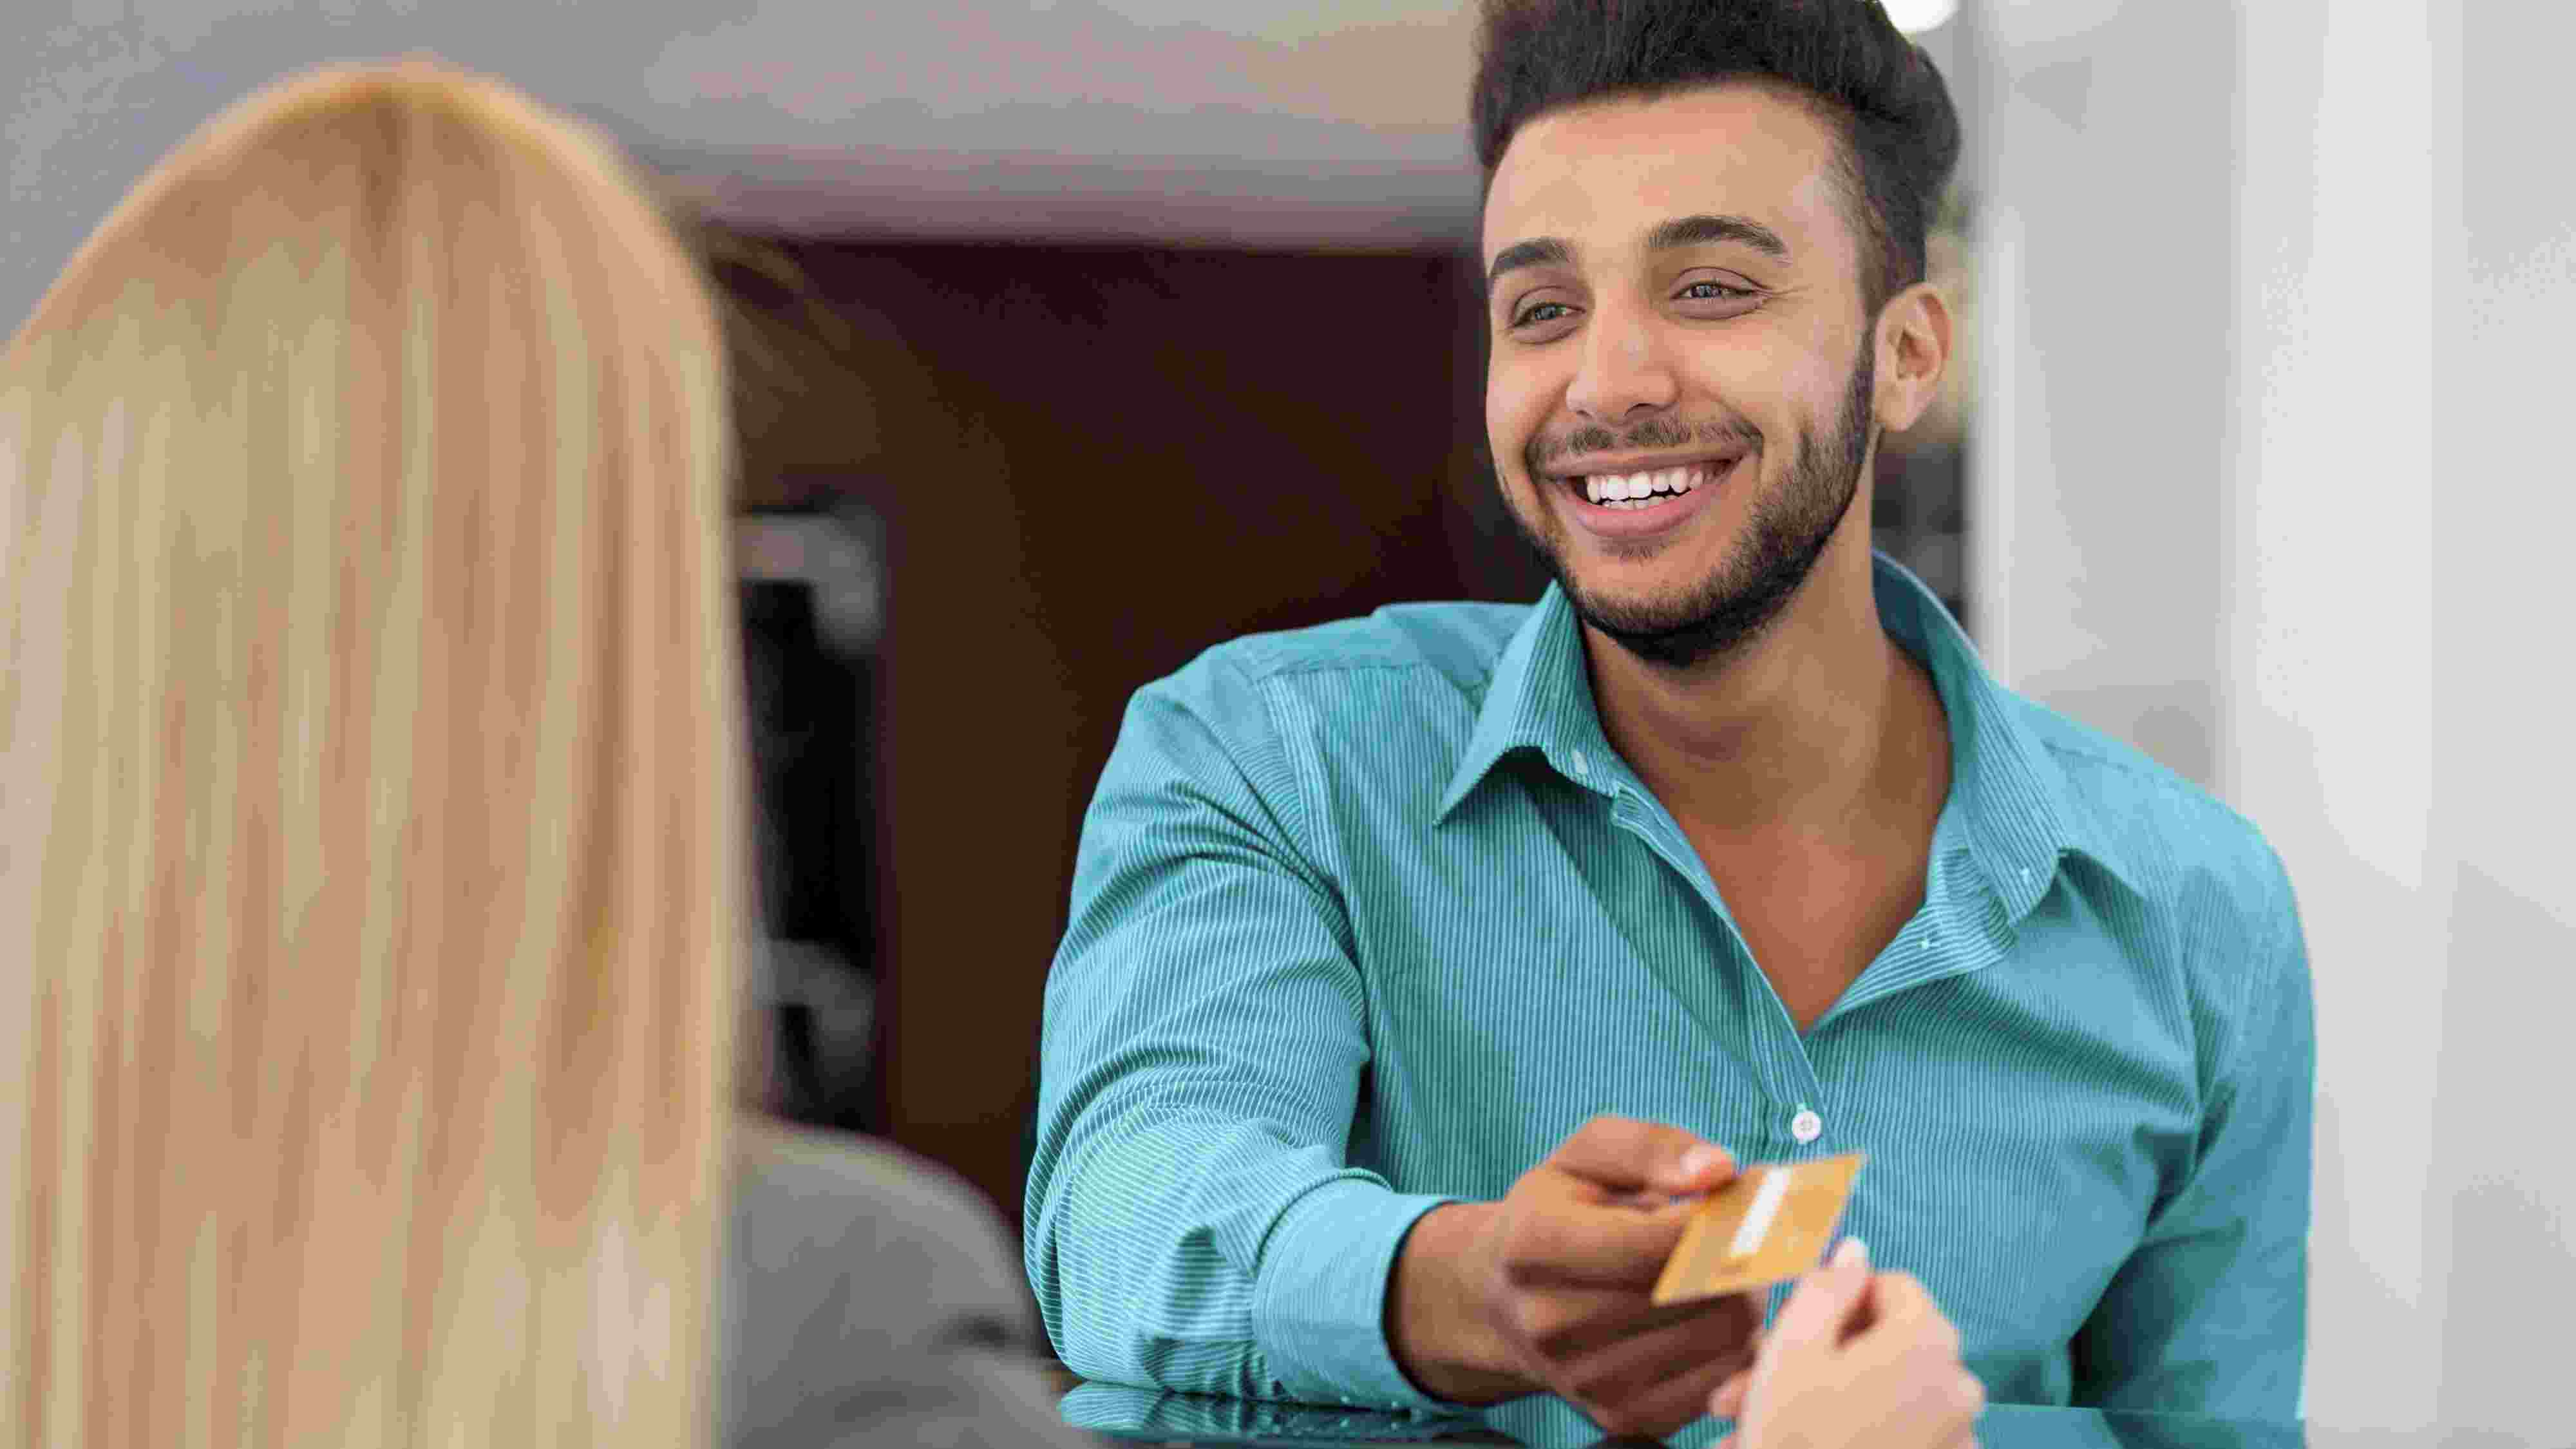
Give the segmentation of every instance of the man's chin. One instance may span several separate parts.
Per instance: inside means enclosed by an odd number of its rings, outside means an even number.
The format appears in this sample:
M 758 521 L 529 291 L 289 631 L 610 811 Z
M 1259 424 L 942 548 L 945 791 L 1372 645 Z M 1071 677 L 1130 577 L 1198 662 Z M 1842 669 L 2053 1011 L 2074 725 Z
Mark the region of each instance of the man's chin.
M 1645 558 L 1592 557 L 1561 561 L 1555 573 L 1568 592 L 1596 612 L 1640 619 L 1670 619 L 1676 624 L 1686 622 L 1707 605 L 1707 597 L 1727 573 L 1721 564 L 1712 562 L 1689 568 L 1676 556 Z
M 1524 539 L 1535 548 L 1582 621 L 1617 637 L 1644 637 L 1693 628 L 1724 601 L 1720 582 L 1728 571 L 1722 559 L 1689 558 L 1682 539 L 1663 537 L 1636 541 L 1577 538 L 1553 530 L 1544 537 L 1521 520 Z
M 1712 600 L 1705 580 L 1695 586 L 1671 586 L 1647 589 L 1599 586 L 1578 576 L 1558 575 L 1579 618 L 1618 638 L 1657 636 L 1697 626 L 1722 600 Z

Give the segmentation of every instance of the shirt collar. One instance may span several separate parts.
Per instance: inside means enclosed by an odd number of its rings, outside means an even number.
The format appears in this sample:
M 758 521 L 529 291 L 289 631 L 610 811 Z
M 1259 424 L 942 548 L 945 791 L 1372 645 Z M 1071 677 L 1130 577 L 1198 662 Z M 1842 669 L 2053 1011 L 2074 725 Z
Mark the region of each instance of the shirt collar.
M 2016 924 L 2045 896 L 2064 856 L 2085 857 L 2137 894 L 2140 877 L 2069 783 L 2063 768 L 2030 723 L 2031 705 L 2004 687 L 1988 671 L 1965 632 L 1925 584 L 1890 558 L 1875 554 L 1874 589 L 1882 627 L 1928 669 L 1934 680 L 1950 727 L 1953 763 L 1952 803 L 1963 816 L 1971 855 Z
M 1506 756 L 1522 751 L 1536 752 L 1570 782 L 1607 796 L 1615 789 L 1606 763 L 1616 757 L 1601 730 L 1574 612 L 1560 585 L 1551 583 L 1497 660 L 1474 729 L 1434 817 L 1434 825 L 1444 822 Z
M 2025 720 L 2025 705 L 1990 675 L 1960 626 L 1920 580 L 1884 554 L 1873 554 L 1873 582 L 1882 626 L 1931 673 L 1949 720 L 1953 754 L 1952 808 L 1960 814 L 1972 858 L 2016 923 L 2045 895 L 2064 854 L 2083 855 L 2135 891 L 2138 879 L 2091 813 L 2078 807 L 2062 769 Z M 1570 783 L 1612 797 L 1625 774 L 1601 729 L 1575 615 L 1560 586 L 1552 583 L 1497 660 L 1472 733 L 1433 818 L 1444 822 L 1508 755 L 1524 751 L 1537 754 Z

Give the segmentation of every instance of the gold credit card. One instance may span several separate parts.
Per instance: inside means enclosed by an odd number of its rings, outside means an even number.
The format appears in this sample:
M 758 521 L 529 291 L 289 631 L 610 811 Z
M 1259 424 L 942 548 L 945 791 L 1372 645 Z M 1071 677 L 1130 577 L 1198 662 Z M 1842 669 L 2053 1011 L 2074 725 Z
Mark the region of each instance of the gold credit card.
M 1820 1263 L 1867 1155 L 1857 1153 L 1793 1164 L 1753 1165 L 1705 1199 L 1693 1215 L 1653 1290 L 1652 1303 L 1661 1306 L 1759 1289 L 1797 1277 Z

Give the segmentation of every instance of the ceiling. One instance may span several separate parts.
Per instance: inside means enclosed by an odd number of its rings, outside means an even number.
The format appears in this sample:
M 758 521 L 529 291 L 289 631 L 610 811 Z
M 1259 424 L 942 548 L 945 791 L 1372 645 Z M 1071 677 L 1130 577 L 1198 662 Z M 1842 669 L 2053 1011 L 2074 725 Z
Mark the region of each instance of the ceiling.
M 646 158 L 690 180 L 721 216 L 801 232 L 1129 239 L 1267 245 L 1394 247 L 1462 244 L 1473 236 L 1478 185 L 1465 130 L 1475 43 L 1475 0 L 1310 0 L 1303 4 L 1158 0 L 956 0 L 849 6 L 816 0 L 737 0 L 730 17 L 665 39 L 618 110 L 618 122 Z M 1953 77 L 1956 24 L 1918 38 Z
M 1449 0 L 1330 0 L 1298 6 L 1211 6 L 1189 0 L 996 0 L 847 7 L 806 0 L 756 0 L 731 19 L 668 39 L 617 118 L 650 160 L 695 179 L 722 213 L 797 230 L 1043 235 L 1403 246 L 1464 236 L 1472 223 L 1476 185 L 1463 130 L 1474 40 L 1472 6 Z
M 721 215 L 757 227 L 805 232 L 1365 248 L 1464 244 L 1473 234 L 1477 187 L 1463 122 L 1474 47 L 1474 0 L 685 0 L 153 0 L 8 0 L 0 6 L 0 106 L 9 145 L 10 204 L 0 210 L 0 300 L 17 316 L 124 190 L 209 116 L 281 74 L 322 62 L 425 52 L 510 79 L 543 99 L 599 120 L 647 162 L 682 179 Z M 1944 67 L 1947 27 L 1924 38 Z

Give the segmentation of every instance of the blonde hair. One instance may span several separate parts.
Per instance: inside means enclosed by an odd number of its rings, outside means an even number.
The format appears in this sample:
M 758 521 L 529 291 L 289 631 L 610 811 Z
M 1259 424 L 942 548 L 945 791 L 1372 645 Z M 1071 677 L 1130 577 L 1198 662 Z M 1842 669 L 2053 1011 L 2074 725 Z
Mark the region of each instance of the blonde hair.
M 208 125 L 145 180 L 75 257 L 0 364 L 0 971 L 0 1158 L 0 1441 L 13 1445 L 672 1444 L 710 1436 L 713 1296 L 744 923 L 740 668 L 722 534 L 728 421 L 715 305 L 686 251 L 603 138 L 497 83 L 412 61 L 305 74 L 257 94 Z

